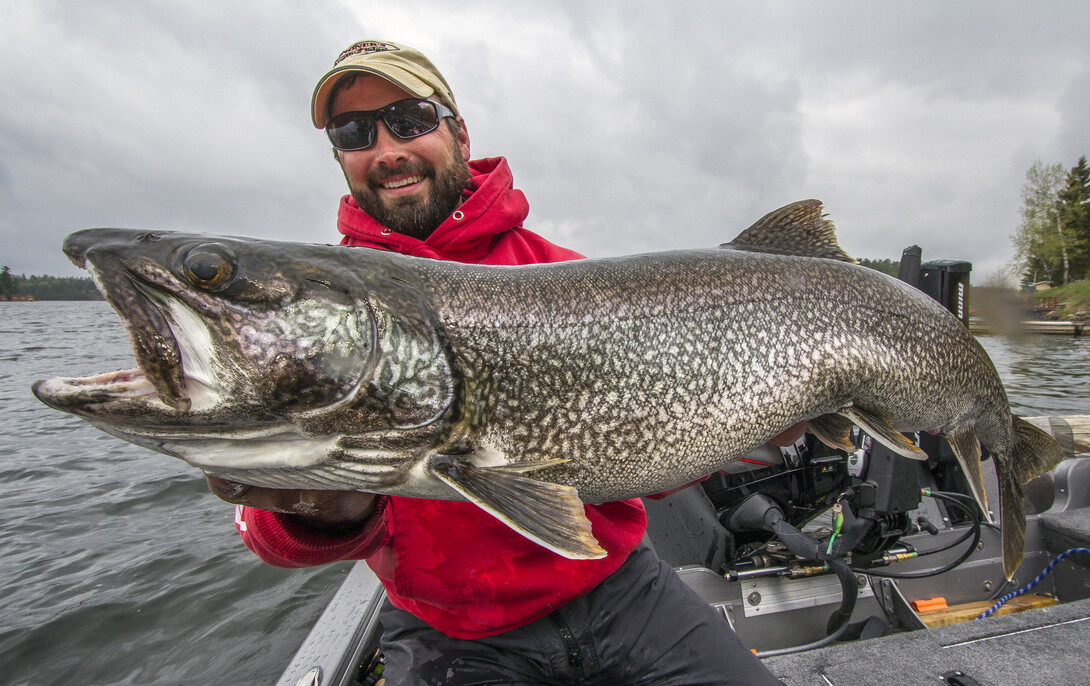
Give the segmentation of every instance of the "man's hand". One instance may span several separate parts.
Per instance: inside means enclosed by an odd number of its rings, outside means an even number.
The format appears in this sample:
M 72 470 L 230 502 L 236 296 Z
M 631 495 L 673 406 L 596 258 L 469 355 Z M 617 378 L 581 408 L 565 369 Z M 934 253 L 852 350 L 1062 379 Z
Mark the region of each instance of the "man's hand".
M 285 489 L 271 489 L 242 484 L 206 474 L 207 485 L 213 494 L 229 503 L 243 505 L 258 509 L 297 515 L 302 523 L 317 529 L 335 529 L 348 527 L 366 520 L 372 512 L 375 495 L 371 493 L 351 491 Z
M 774 437 L 768 440 L 770 444 L 782 447 L 786 447 L 795 443 L 806 431 L 808 427 L 808 422 L 801 422 L 791 427 Z

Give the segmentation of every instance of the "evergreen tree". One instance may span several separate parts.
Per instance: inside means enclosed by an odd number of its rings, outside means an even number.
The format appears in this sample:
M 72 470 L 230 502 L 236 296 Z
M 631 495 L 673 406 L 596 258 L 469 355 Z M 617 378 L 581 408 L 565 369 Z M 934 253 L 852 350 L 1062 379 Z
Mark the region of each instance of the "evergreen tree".
M 1059 286 L 1081 278 L 1090 278 L 1090 168 L 1084 155 L 1071 170 L 1065 170 L 1061 164 L 1045 164 L 1038 160 L 1027 170 L 1026 181 L 1022 190 L 1022 221 L 1012 238 L 1016 248 L 1016 263 L 1022 276 L 1023 285 L 1045 280 Z
M 9 297 L 14 296 L 18 291 L 15 279 L 11 273 L 8 266 L 3 266 L 0 270 L 0 296 L 4 296 Z
M 1059 220 L 1065 232 L 1071 239 L 1071 273 L 1073 279 L 1087 278 L 1090 267 L 1090 171 L 1086 157 L 1082 155 L 1076 165 L 1068 171 L 1064 188 L 1059 191 L 1058 198 L 1060 203 Z

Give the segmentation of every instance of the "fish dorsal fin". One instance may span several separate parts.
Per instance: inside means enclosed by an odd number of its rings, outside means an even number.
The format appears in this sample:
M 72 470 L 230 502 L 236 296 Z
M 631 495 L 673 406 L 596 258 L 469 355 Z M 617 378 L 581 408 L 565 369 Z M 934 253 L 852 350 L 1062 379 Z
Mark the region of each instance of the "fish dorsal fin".
M 858 262 L 845 253 L 837 242 L 833 221 L 824 218 L 822 201 L 813 199 L 794 202 L 767 214 L 731 241 L 719 247 L 730 249 L 831 259 L 854 263 Z

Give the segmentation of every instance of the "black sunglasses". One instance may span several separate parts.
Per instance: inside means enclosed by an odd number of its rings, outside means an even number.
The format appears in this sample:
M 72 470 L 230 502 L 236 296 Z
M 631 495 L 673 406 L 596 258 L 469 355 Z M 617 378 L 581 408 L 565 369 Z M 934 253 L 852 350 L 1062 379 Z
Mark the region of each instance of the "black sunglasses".
M 327 134 L 334 148 L 341 151 L 354 151 L 369 148 L 375 142 L 377 121 L 382 120 L 390 132 L 401 139 L 411 139 L 428 133 L 435 130 L 443 117 L 455 117 L 453 111 L 441 104 L 430 100 L 412 99 L 405 99 L 390 104 L 377 110 L 367 111 L 351 111 L 340 114 L 330 120 L 326 127 Z

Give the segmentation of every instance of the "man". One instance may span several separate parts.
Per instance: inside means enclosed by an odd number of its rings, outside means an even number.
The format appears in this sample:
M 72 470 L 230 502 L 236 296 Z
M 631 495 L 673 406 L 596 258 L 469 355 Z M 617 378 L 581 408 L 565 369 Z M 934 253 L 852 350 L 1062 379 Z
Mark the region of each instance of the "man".
M 223 499 L 240 505 L 237 518 L 244 542 L 267 563 L 288 567 L 323 564 L 346 559 L 366 559 L 386 588 L 388 599 L 381 616 L 388 684 L 446 683 L 779 684 L 716 614 L 646 547 L 640 545 L 647 521 L 640 499 L 585 506 L 595 536 L 608 555 L 600 560 L 567 560 L 529 541 L 471 503 L 381 496 L 360 492 L 296 491 L 255 488 L 208 476 L 210 489 Z M 528 264 L 580 258 L 521 227 L 529 208 L 503 157 L 470 161 L 470 137 L 448 84 L 427 57 L 404 45 L 363 40 L 345 50 L 318 83 L 312 101 L 313 125 L 326 130 L 351 192 L 341 202 L 338 221 L 343 243 L 432 258 L 484 264 Z

